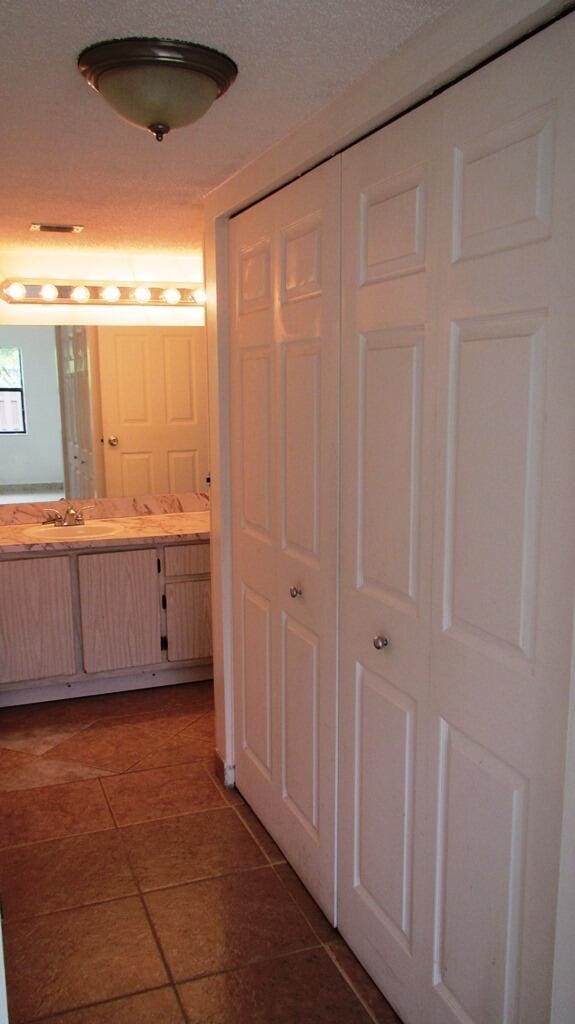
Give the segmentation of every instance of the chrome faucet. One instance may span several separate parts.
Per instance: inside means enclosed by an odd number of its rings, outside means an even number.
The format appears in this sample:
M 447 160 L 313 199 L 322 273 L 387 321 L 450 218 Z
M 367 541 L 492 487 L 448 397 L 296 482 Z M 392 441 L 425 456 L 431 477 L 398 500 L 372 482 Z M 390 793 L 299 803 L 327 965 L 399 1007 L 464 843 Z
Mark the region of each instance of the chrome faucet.
M 50 508 L 42 510 L 47 518 L 43 521 L 47 524 L 51 523 L 56 527 L 67 527 L 84 525 L 84 512 L 88 509 L 94 508 L 94 505 L 85 506 L 81 509 L 76 509 L 70 504 L 63 515 L 59 510 Z

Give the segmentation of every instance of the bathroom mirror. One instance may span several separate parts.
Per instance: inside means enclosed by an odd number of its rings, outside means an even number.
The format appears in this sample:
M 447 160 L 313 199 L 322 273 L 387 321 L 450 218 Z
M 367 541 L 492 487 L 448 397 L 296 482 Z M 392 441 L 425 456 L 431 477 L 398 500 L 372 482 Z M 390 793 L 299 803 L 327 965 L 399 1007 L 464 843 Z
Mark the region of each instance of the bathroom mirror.
M 0 331 L 0 502 L 49 501 L 64 496 L 71 498 L 113 497 L 206 490 L 209 471 L 207 359 L 205 327 L 87 326 L 1 326 Z

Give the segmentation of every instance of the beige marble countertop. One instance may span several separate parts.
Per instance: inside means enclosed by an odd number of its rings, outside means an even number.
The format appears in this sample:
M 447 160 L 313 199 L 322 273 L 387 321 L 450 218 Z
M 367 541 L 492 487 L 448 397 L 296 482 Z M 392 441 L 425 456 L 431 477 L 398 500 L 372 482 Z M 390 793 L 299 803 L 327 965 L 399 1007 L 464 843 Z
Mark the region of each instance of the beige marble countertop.
M 0 558 L 8 554 L 28 552 L 35 553 L 84 549 L 121 548 L 190 540 L 210 540 L 210 512 L 187 512 L 137 516 L 104 520 L 86 519 L 86 531 L 81 527 L 42 527 L 38 524 L 0 526 Z M 102 535 L 98 536 L 98 530 L 101 525 Z

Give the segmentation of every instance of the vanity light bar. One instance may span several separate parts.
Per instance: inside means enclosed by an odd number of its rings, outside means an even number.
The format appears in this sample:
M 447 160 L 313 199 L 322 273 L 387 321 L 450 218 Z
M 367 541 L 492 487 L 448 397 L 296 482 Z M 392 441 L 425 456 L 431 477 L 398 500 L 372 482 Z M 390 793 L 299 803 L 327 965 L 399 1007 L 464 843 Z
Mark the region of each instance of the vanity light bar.
M 3 281 L 0 287 L 0 297 L 6 302 L 16 304 L 115 306 L 205 306 L 206 296 L 203 288 L 200 284 L 134 282 L 126 283 L 94 281 L 42 281 L 26 279 Z

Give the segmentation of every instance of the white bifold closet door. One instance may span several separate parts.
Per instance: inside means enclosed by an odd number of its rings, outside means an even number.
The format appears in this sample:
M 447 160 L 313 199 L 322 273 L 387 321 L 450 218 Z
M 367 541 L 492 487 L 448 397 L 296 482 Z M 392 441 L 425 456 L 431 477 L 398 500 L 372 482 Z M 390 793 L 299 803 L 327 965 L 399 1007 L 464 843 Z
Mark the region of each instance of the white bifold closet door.
M 340 929 L 408 1024 L 542 1024 L 549 1021 L 573 608 L 573 438 L 575 434 L 575 204 L 572 199 L 575 158 L 575 16 L 568 17 L 343 155 L 342 507 Z
M 338 463 L 339 313 L 339 258 L 340 162 L 338 158 L 236 217 L 230 225 L 231 325 L 231 436 L 233 523 L 234 665 L 237 785 L 330 918 L 334 917 L 336 742 Z

